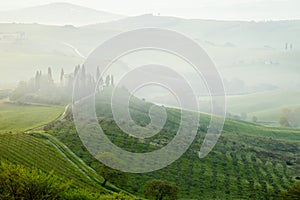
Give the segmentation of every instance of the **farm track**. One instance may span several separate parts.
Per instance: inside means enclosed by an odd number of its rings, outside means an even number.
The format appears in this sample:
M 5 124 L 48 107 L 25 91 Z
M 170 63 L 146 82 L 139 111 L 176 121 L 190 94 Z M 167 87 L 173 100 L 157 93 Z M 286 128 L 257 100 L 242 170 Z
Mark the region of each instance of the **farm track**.
M 55 147 L 63 157 L 64 157 L 75 167 L 87 178 L 97 183 L 98 184 L 102 184 L 103 180 L 101 176 L 97 174 L 95 170 L 90 167 L 85 163 L 76 155 L 65 145 L 61 142 L 55 137 L 49 134 L 45 133 L 37 133 L 45 137 L 49 143 Z M 69 103 L 65 108 L 64 112 L 53 121 L 54 122 L 62 120 L 66 117 L 67 111 L 69 109 L 70 105 Z M 44 124 L 44 125 L 36 127 L 32 129 L 25 131 L 25 133 L 32 133 L 35 131 L 43 130 L 43 128 L 48 124 Z
M 89 179 L 94 181 L 99 184 L 102 184 L 103 180 L 103 178 L 99 175 L 97 174 L 95 170 L 94 170 L 86 164 L 77 156 L 65 145 L 52 135 L 45 133 L 41 133 L 41 135 L 42 135 L 47 138 L 47 139 L 63 156 L 73 165 L 83 174 Z

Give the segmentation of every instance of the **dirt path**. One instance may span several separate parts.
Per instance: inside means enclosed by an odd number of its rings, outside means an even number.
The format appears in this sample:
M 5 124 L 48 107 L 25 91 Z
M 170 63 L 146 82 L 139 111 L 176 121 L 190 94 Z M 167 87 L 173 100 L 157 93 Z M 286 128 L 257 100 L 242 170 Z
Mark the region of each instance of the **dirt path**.
M 45 136 L 49 142 L 73 165 L 83 174 L 89 179 L 94 181 L 99 184 L 102 184 L 103 180 L 103 179 L 101 176 L 97 174 L 95 170 L 90 167 L 86 164 L 85 165 L 84 161 L 80 158 L 68 148 L 65 144 L 61 142 L 55 137 L 49 134 L 45 133 L 41 133 L 41 135 Z
M 77 48 L 72 45 L 68 43 L 63 42 L 61 43 L 67 46 L 73 50 L 79 57 L 86 59 L 86 58 Z

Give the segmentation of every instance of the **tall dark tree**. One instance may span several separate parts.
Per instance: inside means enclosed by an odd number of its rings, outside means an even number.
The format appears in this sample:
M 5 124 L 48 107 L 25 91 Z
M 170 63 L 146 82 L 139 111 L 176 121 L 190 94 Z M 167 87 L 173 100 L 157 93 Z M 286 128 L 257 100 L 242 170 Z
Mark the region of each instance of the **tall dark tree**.
M 115 76 L 111 75 L 111 86 L 114 86 L 114 77 Z
M 153 197 L 157 200 L 161 200 L 165 199 L 165 198 L 174 200 L 178 198 L 178 196 L 179 188 L 173 183 L 162 180 L 152 180 L 148 182 L 147 182 L 144 187 L 144 192 L 147 197 Z
M 37 92 L 40 88 L 40 83 L 41 79 L 40 81 L 41 77 L 40 73 L 41 72 L 37 71 L 35 77 L 35 89 Z
M 105 83 L 107 87 L 110 86 L 110 76 L 108 74 L 106 77 Z
M 81 76 L 85 78 L 86 76 L 86 72 L 85 67 L 86 66 L 82 65 L 81 74 Z
M 104 165 L 102 165 L 98 170 L 98 172 L 104 179 L 102 186 L 105 186 L 108 180 L 109 181 L 113 183 L 123 183 L 125 182 L 127 178 L 125 174 L 125 173 L 122 172 L 108 167 Z
M 75 65 L 74 73 L 74 77 L 76 77 L 77 76 L 80 69 L 80 66 L 78 64 L 76 67 Z
M 98 81 L 100 77 L 100 70 L 98 65 L 96 73 L 96 81 Z
M 60 81 L 62 85 L 64 78 L 64 69 L 62 67 L 60 75 Z
M 101 165 L 98 170 L 98 172 L 104 179 L 104 183 L 103 181 L 102 186 L 105 186 L 107 182 L 108 181 L 113 182 L 111 183 L 124 184 L 127 180 L 127 175 L 123 172 L 113 169 L 105 165 Z M 106 153 L 102 152 L 95 157 L 98 159 L 100 159 L 105 162 L 112 164 L 116 166 L 121 166 L 121 161 L 112 154 L 105 152 Z
M 51 67 L 48 67 L 48 78 L 49 82 L 52 82 L 53 80 L 52 74 L 52 70 Z
M 81 85 L 83 89 L 85 89 L 87 82 L 87 77 L 85 67 L 86 66 L 82 65 L 80 77 L 81 77 Z

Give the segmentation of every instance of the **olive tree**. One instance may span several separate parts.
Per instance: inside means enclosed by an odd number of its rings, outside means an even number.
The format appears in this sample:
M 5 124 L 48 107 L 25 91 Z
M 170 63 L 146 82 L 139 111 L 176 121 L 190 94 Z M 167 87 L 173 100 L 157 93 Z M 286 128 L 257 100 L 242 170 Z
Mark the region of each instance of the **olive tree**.
M 154 179 L 146 183 L 144 187 L 144 192 L 147 197 L 151 197 L 155 199 L 156 200 L 171 199 L 173 200 L 178 198 L 178 194 L 179 190 L 177 186 L 173 183 L 166 181 L 162 180 L 158 180 Z

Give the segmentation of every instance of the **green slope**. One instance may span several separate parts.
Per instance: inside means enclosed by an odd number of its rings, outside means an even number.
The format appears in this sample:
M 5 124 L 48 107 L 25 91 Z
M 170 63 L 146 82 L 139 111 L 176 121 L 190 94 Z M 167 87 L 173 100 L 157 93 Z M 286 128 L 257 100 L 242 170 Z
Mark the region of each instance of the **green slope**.
M 52 121 L 60 115 L 64 110 L 64 106 L 41 105 L 27 105 L 2 101 L 0 101 L 0 133 L 9 132 L 20 132 L 39 126 L 43 125 Z
M 282 115 L 283 109 L 288 108 L 293 109 L 299 107 L 300 92 L 295 90 L 276 90 L 278 91 L 264 92 L 245 95 L 227 96 L 227 111 L 236 114 L 246 113 L 248 116 L 247 120 L 251 120 L 253 116 L 257 116 L 259 121 L 266 122 L 270 122 L 278 124 L 279 120 Z
M 154 172 L 143 174 L 128 174 L 130 180 L 125 184 L 120 184 L 121 187 L 133 193 L 143 195 L 143 186 L 148 180 L 155 179 L 164 179 L 175 182 L 180 188 L 180 198 L 185 199 L 261 199 L 276 198 L 279 192 L 288 188 L 295 181 L 295 177 L 300 175 L 300 162 L 299 158 L 300 146 L 300 130 L 294 129 L 270 128 L 239 121 L 227 120 L 226 121 L 222 135 L 213 151 L 208 156 L 203 159 L 199 159 L 197 153 L 203 140 L 208 123 L 209 117 L 205 115 L 201 115 L 201 126 L 199 127 L 197 136 L 190 148 L 180 159 L 163 169 Z M 112 142 L 123 149 L 134 152 L 148 152 L 160 148 L 168 143 L 176 134 L 180 117 L 178 110 L 167 108 L 168 119 L 163 129 L 156 135 L 148 139 L 140 140 L 122 133 L 114 121 L 109 106 L 108 96 L 111 91 L 105 90 L 105 95 L 97 100 L 96 108 L 99 114 L 100 111 L 105 114 L 99 119 L 101 126 Z M 63 142 L 74 152 L 88 164 L 94 168 L 99 167 L 99 163 L 95 161 L 82 144 L 77 134 L 73 123 L 72 118 L 67 118 L 62 121 L 51 124 L 47 127 L 47 131 L 58 138 Z M 136 123 L 142 125 L 150 121 L 146 111 L 154 104 L 144 102 L 137 99 L 133 99 L 130 105 L 131 114 Z
M 72 161 L 66 157 L 64 153 L 53 143 L 45 137 L 37 134 L 0 134 L 0 160 L 7 161 L 11 163 L 20 164 L 29 167 L 33 166 L 45 172 L 49 172 L 53 170 L 55 174 L 67 180 L 73 180 L 73 184 L 75 187 L 86 188 L 92 191 L 96 192 L 105 193 L 110 193 L 103 188 L 93 180 L 90 179 L 90 174 L 83 173 L 81 169 Z

